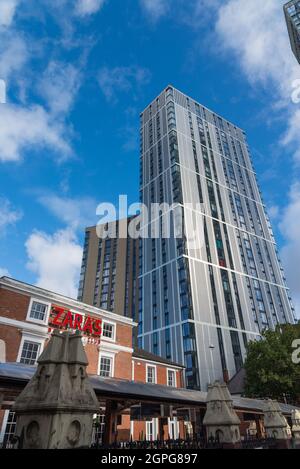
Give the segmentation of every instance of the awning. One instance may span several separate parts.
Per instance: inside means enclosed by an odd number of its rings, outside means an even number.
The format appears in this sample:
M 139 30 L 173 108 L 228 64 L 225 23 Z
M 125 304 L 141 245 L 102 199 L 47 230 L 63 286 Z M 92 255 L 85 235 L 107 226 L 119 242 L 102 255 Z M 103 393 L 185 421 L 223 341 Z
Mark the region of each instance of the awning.
M 204 407 L 206 404 L 207 393 L 198 391 L 146 383 L 142 383 L 112 378 L 104 378 L 94 375 L 90 375 L 89 378 L 97 396 L 100 396 L 114 399 L 131 400 L 149 402 L 156 402 L 191 407 Z M 34 374 L 37 367 L 25 365 L 18 363 L 0 363 L 0 387 L 11 386 L 24 387 Z M 256 412 L 263 413 L 264 405 L 264 400 L 252 399 L 233 396 L 233 402 L 235 409 L 251 413 Z M 280 406 L 283 413 L 289 415 L 295 407 L 281 403 Z

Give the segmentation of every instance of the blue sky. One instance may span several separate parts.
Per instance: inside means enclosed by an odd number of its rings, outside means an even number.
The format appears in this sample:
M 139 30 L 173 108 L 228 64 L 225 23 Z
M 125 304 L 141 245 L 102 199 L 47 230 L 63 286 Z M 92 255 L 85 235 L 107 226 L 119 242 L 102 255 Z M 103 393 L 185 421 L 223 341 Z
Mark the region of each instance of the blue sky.
M 139 141 L 139 113 L 169 82 L 236 124 L 246 131 L 261 187 L 272 218 L 277 239 L 298 310 L 300 303 L 300 223 L 300 187 L 299 183 L 300 139 L 300 103 L 292 102 L 291 96 L 300 78 L 300 68 L 291 52 L 280 0 L 159 0 L 0 0 L 0 77 L 7 83 L 7 104 L 0 104 L 0 273 L 8 272 L 14 277 L 75 296 L 84 226 L 96 223 L 95 206 L 102 201 L 116 203 L 118 194 L 127 194 L 130 202 L 138 201 Z

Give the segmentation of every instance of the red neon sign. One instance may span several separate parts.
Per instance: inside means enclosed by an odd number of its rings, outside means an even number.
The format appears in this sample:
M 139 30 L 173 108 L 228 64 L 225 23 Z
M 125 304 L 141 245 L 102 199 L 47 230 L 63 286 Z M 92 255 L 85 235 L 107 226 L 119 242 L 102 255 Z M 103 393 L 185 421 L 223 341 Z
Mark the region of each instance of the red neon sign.
M 102 332 L 102 320 L 88 315 L 84 316 L 78 313 L 73 313 L 69 310 L 65 308 L 58 306 L 52 306 L 50 315 L 49 320 L 49 324 L 50 328 L 54 328 L 64 330 L 70 329 L 82 331 L 84 335 L 98 340 L 90 340 L 90 342 L 95 343 L 99 343 Z

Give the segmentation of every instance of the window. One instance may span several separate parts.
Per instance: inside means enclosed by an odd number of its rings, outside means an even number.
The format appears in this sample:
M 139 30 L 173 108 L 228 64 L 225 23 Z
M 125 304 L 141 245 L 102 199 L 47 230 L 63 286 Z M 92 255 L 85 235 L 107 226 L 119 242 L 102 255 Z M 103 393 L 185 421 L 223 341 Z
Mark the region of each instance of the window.
M 10 441 L 11 439 L 14 435 L 16 428 L 16 413 L 10 410 L 5 412 L 7 412 L 7 417 L 5 429 L 3 437 L 3 447 L 5 448 Z
M 177 418 L 173 418 L 175 419 L 170 419 L 168 420 L 169 426 L 169 434 L 171 439 L 175 439 L 175 440 L 179 438 L 179 424 L 177 420 Z
M 23 344 L 23 346 L 20 359 L 20 363 L 28 365 L 35 365 L 38 357 L 40 348 L 40 344 L 32 341 L 25 340 Z
M 151 421 L 146 422 L 146 437 L 147 441 L 153 441 L 155 440 L 157 436 L 156 427 L 156 419 L 154 419 Z
M 93 430 L 92 439 L 92 444 L 101 444 L 103 443 L 103 439 L 105 428 L 105 414 L 97 414 L 94 418 Z
M 30 303 L 27 315 L 27 320 L 31 320 L 45 323 L 47 320 L 48 316 L 48 312 L 50 308 L 50 303 L 44 302 L 40 302 L 40 301 L 33 298 L 32 298 L 30 302 Z
M 167 371 L 168 381 L 168 386 L 172 387 L 176 387 L 176 375 L 175 370 L 169 370 Z
M 148 366 L 147 364 L 147 373 L 146 380 L 147 378 L 147 383 L 154 384 L 156 383 L 156 368 L 152 366 Z
M 30 318 L 41 321 L 44 321 L 47 313 L 48 307 L 46 304 L 35 302 L 37 301 L 33 301 L 32 304 L 30 314 Z
M 102 377 L 110 377 L 112 376 L 113 362 L 113 358 L 111 357 L 105 356 L 101 356 L 100 361 L 100 366 L 99 375 Z
M 115 328 L 114 324 L 108 323 L 104 322 L 106 323 L 103 323 L 103 331 L 102 333 L 103 337 L 109 338 L 110 339 L 114 339 L 114 336 Z

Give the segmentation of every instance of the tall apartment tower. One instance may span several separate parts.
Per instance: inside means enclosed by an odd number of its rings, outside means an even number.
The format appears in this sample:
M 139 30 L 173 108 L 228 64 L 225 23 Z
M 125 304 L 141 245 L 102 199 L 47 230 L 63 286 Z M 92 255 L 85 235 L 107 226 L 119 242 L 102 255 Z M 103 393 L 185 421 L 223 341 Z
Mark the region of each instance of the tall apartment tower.
M 133 318 L 137 317 L 138 303 L 139 245 L 137 240 L 131 238 L 126 236 L 131 218 L 113 222 L 96 227 L 91 227 L 86 229 L 78 296 L 78 300 L 83 302 L 115 313 L 121 315 Z M 103 236 L 104 231 L 109 235 Z
M 287 24 L 291 45 L 294 54 L 300 65 L 300 0 L 292 0 L 285 4 L 284 7 L 285 16 Z
M 249 152 L 245 135 L 243 131 L 169 85 L 141 114 L 140 199 L 148 208 L 154 203 L 164 203 L 182 208 L 183 237 L 150 237 L 142 240 L 141 251 L 142 265 L 139 282 L 140 293 L 138 319 L 138 347 L 186 365 L 186 384 L 189 388 L 206 390 L 209 383 L 216 379 L 230 378 L 242 367 L 245 356 L 245 348 L 248 341 L 258 339 L 265 328 L 272 328 L 281 323 L 294 323 L 294 312 L 272 231 L 259 188 Z M 149 233 L 157 220 L 150 216 L 148 226 Z

